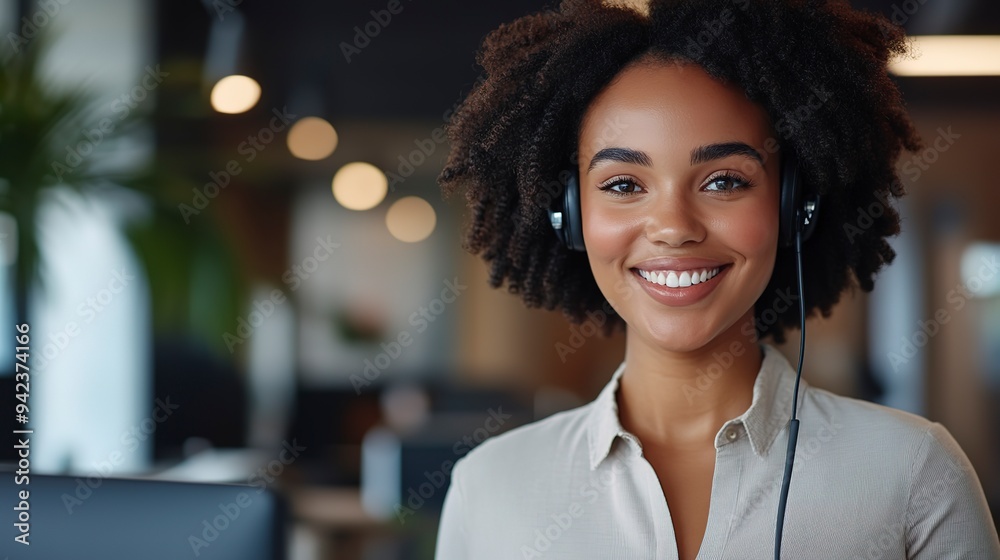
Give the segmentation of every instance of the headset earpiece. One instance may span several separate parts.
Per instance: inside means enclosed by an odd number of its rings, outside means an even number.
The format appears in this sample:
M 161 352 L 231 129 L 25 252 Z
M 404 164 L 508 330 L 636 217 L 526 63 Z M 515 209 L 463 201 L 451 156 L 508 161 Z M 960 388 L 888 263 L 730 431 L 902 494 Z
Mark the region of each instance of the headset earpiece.
M 578 178 L 578 173 L 574 170 L 562 192 L 554 198 L 553 203 L 548 212 L 551 223 L 557 235 L 564 245 L 573 250 L 582 252 L 586 252 L 582 231 L 582 220 L 580 206 L 580 192 Z
M 784 149 L 782 156 L 779 217 L 779 232 L 781 247 L 794 247 L 796 231 L 801 230 L 803 243 L 809 238 L 814 230 L 818 216 L 820 196 L 812 194 L 803 199 L 803 188 L 801 174 L 795 153 L 788 149 Z

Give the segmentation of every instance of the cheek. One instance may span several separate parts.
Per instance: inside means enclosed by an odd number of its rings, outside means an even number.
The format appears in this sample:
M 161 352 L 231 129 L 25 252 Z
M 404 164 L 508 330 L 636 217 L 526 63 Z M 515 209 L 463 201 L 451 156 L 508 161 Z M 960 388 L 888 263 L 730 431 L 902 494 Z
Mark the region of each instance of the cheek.
M 624 261 L 631 253 L 634 242 L 641 234 L 641 222 L 629 214 L 613 207 L 588 204 L 585 198 L 581 203 L 584 241 L 587 249 L 587 256 L 592 274 L 598 287 L 613 309 L 620 313 L 629 300 L 634 296 L 634 286 L 630 284 L 623 267 Z
M 766 220 L 762 219 L 751 221 L 747 223 L 739 224 L 733 228 L 733 233 L 740 241 L 740 247 L 746 255 L 760 255 L 772 252 L 776 249 L 778 237 L 777 212 L 773 217 Z
M 635 222 L 626 215 L 611 208 L 587 204 L 583 202 L 582 207 L 584 241 L 587 248 L 587 253 L 593 264 L 595 260 L 601 262 L 622 258 L 627 255 L 630 243 L 634 236 Z
M 752 269 L 757 270 L 764 285 L 771 276 L 777 254 L 779 229 L 778 224 L 778 214 L 777 203 L 771 204 L 769 200 L 766 204 L 755 205 L 752 210 L 742 213 L 726 224 L 726 237 L 730 246 L 746 258 Z
M 720 222 L 718 232 L 725 237 L 728 245 L 748 258 L 757 261 L 769 255 L 773 258 L 777 246 L 779 233 L 777 201 L 763 200 L 758 204 L 741 208 L 739 212 L 728 219 Z

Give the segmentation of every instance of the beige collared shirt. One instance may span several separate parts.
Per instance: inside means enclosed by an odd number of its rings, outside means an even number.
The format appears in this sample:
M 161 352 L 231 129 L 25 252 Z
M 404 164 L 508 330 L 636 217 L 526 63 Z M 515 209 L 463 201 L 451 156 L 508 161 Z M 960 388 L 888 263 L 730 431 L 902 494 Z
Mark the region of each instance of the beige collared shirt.
M 641 442 L 619 424 L 615 394 L 625 366 L 623 361 L 595 401 L 489 438 L 455 463 L 442 511 L 435 560 L 593 559 L 610 560 L 677 559 L 676 540 L 670 516 L 683 514 L 669 509 L 654 469 L 643 456 Z M 800 430 L 785 519 L 782 558 L 811 560 L 898 559 L 1000 559 L 1000 543 L 979 481 L 969 461 L 943 425 L 909 413 L 813 388 L 803 380 L 800 384 Z M 795 371 L 775 347 L 763 343 L 764 359 L 754 385 L 752 403 L 747 412 L 725 423 L 715 437 L 716 457 L 708 521 L 698 559 L 772 559 L 778 497 L 783 469 Z

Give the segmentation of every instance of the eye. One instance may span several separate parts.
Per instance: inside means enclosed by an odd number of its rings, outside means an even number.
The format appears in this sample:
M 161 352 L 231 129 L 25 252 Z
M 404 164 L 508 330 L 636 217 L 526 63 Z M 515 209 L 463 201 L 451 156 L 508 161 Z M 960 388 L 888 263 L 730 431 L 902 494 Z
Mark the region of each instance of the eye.
M 711 177 L 706 184 L 706 190 L 726 195 L 752 188 L 754 185 L 752 181 L 730 172 L 722 172 Z
M 625 176 L 616 176 L 601 184 L 598 188 L 602 191 L 608 192 L 614 196 L 623 197 L 636 193 L 640 187 L 638 185 L 631 177 Z M 631 190 L 615 190 L 619 187 L 623 187 L 627 189 L 632 188 Z

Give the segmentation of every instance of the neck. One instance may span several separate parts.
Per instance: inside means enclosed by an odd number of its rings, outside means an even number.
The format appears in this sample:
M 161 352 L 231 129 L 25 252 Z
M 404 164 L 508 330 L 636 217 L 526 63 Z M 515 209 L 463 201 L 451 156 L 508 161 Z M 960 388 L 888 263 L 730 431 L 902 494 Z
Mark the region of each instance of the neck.
M 714 446 L 714 437 L 725 422 L 744 413 L 752 402 L 753 387 L 763 359 L 763 353 L 752 334 L 748 336 L 738 328 L 731 328 L 698 350 L 681 353 L 670 351 L 628 332 L 626 343 L 626 368 L 620 379 L 619 390 L 616 395 L 622 427 L 637 436 L 643 443 L 672 448 Z M 751 309 L 745 317 L 733 325 L 738 326 L 753 318 Z

